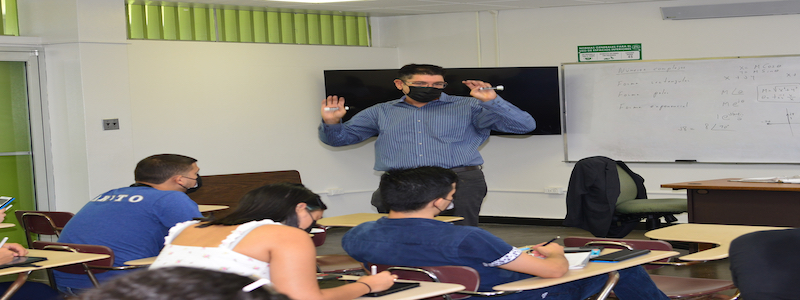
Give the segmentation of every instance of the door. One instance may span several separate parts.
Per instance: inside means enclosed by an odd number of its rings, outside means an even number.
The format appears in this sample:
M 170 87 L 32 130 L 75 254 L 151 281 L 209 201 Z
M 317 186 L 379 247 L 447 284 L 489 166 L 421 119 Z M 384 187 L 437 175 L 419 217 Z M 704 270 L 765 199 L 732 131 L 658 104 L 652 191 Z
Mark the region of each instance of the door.
M 8 210 L 2 223 L 14 223 L 15 227 L 0 229 L 0 237 L 9 237 L 9 241 L 26 245 L 24 232 L 13 212 L 19 210 L 48 210 L 47 179 L 44 155 L 44 138 L 39 73 L 39 51 L 34 49 L 0 49 L 0 196 L 16 197 L 12 208 Z M 44 205 L 36 205 L 40 197 Z

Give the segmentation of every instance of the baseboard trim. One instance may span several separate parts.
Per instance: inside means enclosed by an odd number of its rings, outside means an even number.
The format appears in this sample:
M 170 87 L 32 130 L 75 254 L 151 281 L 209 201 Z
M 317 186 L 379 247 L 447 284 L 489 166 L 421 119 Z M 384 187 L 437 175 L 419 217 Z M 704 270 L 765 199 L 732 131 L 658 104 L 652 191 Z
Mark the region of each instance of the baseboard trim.
M 563 219 L 534 218 L 511 217 L 495 216 L 479 216 L 479 222 L 482 223 L 508 224 L 517 225 L 526 225 L 549 226 L 563 226 Z

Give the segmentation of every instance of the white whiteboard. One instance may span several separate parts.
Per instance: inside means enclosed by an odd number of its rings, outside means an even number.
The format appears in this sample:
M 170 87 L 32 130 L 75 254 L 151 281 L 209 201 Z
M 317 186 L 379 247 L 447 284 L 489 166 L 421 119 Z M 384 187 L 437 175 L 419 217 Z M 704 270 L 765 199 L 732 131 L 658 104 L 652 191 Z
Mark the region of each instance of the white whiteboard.
M 759 57 L 689 60 L 562 64 L 565 108 L 566 161 L 575 161 L 588 156 L 601 155 L 624 161 L 659 162 L 688 161 L 730 163 L 800 163 L 800 56 Z

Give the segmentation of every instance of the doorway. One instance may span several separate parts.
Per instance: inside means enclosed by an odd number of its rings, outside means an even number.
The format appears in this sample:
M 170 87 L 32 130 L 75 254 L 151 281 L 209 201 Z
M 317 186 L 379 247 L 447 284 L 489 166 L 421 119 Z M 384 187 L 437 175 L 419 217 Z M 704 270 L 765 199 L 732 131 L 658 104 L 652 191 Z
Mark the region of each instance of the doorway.
M 0 49 L 0 196 L 8 196 L 16 198 L 2 223 L 14 223 L 15 227 L 0 229 L 0 237 L 9 237 L 8 241 L 26 245 L 26 240 L 23 230 L 13 212 L 19 210 L 49 210 L 48 181 L 45 151 L 45 130 L 43 112 L 40 73 L 41 50 L 35 49 Z

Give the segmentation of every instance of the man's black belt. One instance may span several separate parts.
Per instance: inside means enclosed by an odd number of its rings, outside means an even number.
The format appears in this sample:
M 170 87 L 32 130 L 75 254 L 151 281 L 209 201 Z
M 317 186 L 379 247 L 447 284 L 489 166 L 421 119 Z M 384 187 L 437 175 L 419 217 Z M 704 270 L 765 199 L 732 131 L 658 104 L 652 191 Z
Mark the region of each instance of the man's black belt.
M 479 170 L 483 167 L 480 165 L 476 165 L 478 166 L 468 166 L 452 168 L 449 170 L 451 170 L 457 173 L 460 172 L 471 171 L 475 170 Z

